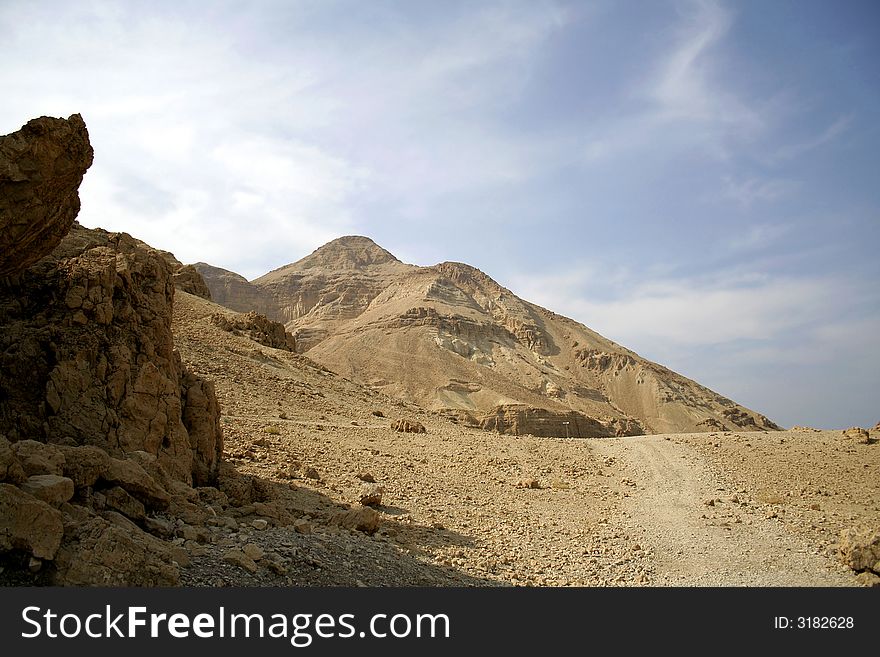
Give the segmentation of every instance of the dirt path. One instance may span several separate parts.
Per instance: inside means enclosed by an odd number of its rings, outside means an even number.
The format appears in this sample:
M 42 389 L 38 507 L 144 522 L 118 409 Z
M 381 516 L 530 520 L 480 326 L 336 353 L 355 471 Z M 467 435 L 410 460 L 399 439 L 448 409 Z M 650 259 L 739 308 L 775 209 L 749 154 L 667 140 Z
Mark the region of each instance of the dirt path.
M 800 538 L 787 531 L 782 522 L 749 502 L 746 491 L 728 490 L 713 474 L 702 457 L 688 446 L 657 435 L 592 441 L 596 453 L 603 457 L 624 484 L 623 516 L 619 518 L 620 530 L 632 536 L 653 559 L 652 585 L 693 586 L 852 586 L 851 577 L 836 563 L 812 549 Z

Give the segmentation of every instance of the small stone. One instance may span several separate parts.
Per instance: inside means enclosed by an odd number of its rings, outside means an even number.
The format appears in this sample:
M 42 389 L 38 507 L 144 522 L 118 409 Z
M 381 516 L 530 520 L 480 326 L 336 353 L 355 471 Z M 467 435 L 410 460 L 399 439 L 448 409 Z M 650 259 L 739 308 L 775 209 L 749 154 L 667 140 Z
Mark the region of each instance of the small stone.
M 312 526 L 310 522 L 304 519 L 299 519 L 294 522 L 293 527 L 295 532 L 303 534 L 312 534 Z
M 540 483 L 537 479 L 533 478 L 529 478 L 522 480 L 518 483 L 518 487 L 528 489 L 541 489 Z
M 35 557 L 31 557 L 28 564 L 28 568 L 30 572 L 35 573 L 39 572 L 42 566 L 42 560 Z
M 190 554 L 184 547 L 171 545 L 169 548 L 172 560 L 178 564 L 178 566 L 185 568 L 190 566 L 191 564 Z
M 305 477 L 311 479 L 316 480 L 320 480 L 321 478 L 320 474 L 316 468 L 310 466 L 305 469 L 303 473 Z
M 226 552 L 222 557 L 223 561 L 240 567 L 253 574 L 257 572 L 258 568 L 256 563 L 241 550 L 237 549 L 233 549 Z
M 194 541 L 185 541 L 183 548 L 187 551 L 189 555 L 193 557 L 197 557 L 204 556 L 208 554 L 208 549 Z
M 376 481 L 375 477 L 371 473 L 367 472 L 363 472 L 356 475 L 359 480 L 369 483 L 375 483 Z
M 261 531 L 267 529 L 269 523 L 264 519 L 256 519 L 251 522 L 251 525 L 253 528 Z
M 288 570 L 284 563 L 279 560 L 272 559 L 274 560 L 267 560 L 265 565 L 269 570 L 278 575 L 286 575 L 288 572 Z
M 382 497 L 384 493 L 384 487 L 376 484 L 364 484 L 359 497 L 359 503 L 365 506 L 369 506 L 373 507 L 380 506 L 382 502 Z
M 257 545 L 252 543 L 248 543 L 241 549 L 244 554 L 255 562 L 261 560 L 265 554 L 263 550 Z

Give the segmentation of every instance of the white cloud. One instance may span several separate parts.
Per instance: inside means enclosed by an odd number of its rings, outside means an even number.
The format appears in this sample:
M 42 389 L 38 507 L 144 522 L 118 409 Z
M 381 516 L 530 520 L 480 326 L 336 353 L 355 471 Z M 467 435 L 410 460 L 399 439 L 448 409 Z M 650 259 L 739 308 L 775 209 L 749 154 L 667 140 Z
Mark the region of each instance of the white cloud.
M 731 16 L 720 4 L 711 0 L 699 0 L 688 5 L 682 19 L 674 48 L 659 68 L 659 72 L 648 88 L 648 96 L 658 104 L 659 119 L 711 123 L 740 130 L 753 130 L 762 126 L 763 120 L 757 112 L 733 93 L 719 84 L 711 52 L 726 35 L 731 23 Z
M 365 202 L 376 198 L 417 215 L 441 197 L 527 179 L 543 151 L 532 139 L 501 133 L 485 112 L 515 99 L 527 82 L 533 53 L 568 19 L 553 3 L 492 3 L 468 13 L 465 19 L 447 19 L 415 30 L 389 13 L 383 26 L 388 36 L 357 28 L 343 41 L 336 33 L 309 29 L 309 19 L 320 6 L 280 4 L 269 13 L 223 4 L 206 20 L 194 20 L 187 5 L 143 11 L 137 5 L 15 3 L 0 7 L 0 24 L 7 35 L 0 52 L 17 64 L 0 72 L 6 96 L 0 110 L 0 126 L 12 131 L 33 115 L 83 113 L 97 156 L 82 186 L 82 223 L 130 232 L 187 260 L 207 260 L 252 276 L 297 258 L 337 235 L 358 230 Z M 291 34 L 270 45 L 259 40 L 273 19 L 292 21 Z
M 840 281 L 822 277 L 789 278 L 770 278 L 759 275 L 732 275 L 726 280 L 722 275 L 709 280 L 700 277 L 660 280 L 617 287 L 618 293 L 615 298 L 599 301 L 586 297 L 582 290 L 590 284 L 574 272 L 544 278 L 535 276 L 515 281 L 515 293 L 578 320 L 612 340 L 634 348 L 641 344 L 686 346 L 715 345 L 740 341 L 770 341 L 779 339 L 786 333 L 833 317 L 835 309 L 847 301 L 839 296 Z

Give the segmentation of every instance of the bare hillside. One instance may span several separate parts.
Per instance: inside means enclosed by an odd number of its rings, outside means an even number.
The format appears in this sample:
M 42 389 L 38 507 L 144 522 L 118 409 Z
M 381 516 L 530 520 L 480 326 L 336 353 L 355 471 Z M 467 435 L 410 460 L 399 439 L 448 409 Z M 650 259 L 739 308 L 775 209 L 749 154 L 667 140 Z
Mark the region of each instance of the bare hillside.
M 595 333 L 583 325 L 521 299 L 482 272 L 465 264 L 448 262 L 431 267 L 408 266 L 364 236 L 337 238 L 307 257 L 250 282 L 233 273 L 200 263 L 195 266 L 205 278 L 215 301 L 237 311 L 255 310 L 283 323 L 296 339 L 298 350 L 332 370 L 362 384 L 446 414 L 464 424 L 514 434 L 581 437 L 715 430 L 778 430 L 770 420 Z

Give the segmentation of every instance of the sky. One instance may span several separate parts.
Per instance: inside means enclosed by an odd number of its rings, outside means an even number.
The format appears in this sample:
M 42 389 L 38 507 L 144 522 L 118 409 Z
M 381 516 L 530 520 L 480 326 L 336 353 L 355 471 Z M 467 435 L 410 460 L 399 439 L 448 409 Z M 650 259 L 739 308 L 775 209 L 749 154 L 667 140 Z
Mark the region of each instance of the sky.
M 526 1 L 522 2 L 381 0 L 70 2 L 0 0 L 0 134 L 12 133 L 33 116 L 83 114 L 96 156 L 81 188 L 81 224 L 129 233 L 188 262 L 203 261 L 255 278 L 345 234 L 367 235 L 404 261 L 426 266 L 450 259 L 474 265 L 523 298 L 552 309 L 787 426 L 874 426 L 880 416 L 880 4 L 869 0 Z

